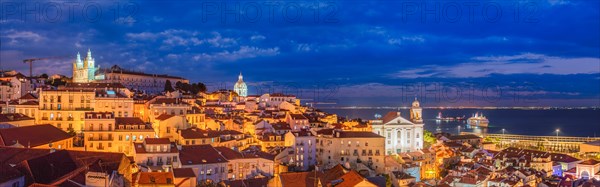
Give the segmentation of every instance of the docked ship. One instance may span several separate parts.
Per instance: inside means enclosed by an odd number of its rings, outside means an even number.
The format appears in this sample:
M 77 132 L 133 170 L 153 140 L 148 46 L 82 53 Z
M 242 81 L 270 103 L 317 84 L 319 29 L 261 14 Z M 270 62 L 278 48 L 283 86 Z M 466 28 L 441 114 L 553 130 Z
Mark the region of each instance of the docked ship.
M 489 121 L 483 114 L 479 114 L 477 111 L 472 117 L 468 118 L 467 122 L 468 124 L 483 127 L 487 127 L 489 123 Z
M 451 117 L 443 117 L 441 112 L 440 111 L 436 117 L 436 120 L 439 121 L 443 120 L 446 121 L 450 121 L 455 119 Z

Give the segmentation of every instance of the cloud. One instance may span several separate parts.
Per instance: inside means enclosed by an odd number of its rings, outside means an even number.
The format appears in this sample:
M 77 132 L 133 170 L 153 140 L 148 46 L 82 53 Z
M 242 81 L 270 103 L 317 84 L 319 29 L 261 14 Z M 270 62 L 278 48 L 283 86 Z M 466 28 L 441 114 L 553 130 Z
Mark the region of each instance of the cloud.
M 388 43 L 392 45 L 401 45 L 404 43 L 421 43 L 425 42 L 425 39 L 421 36 L 402 36 L 404 37 L 396 38 L 392 38 L 388 39 Z
M 274 56 L 279 54 L 280 52 L 278 47 L 270 48 L 262 48 L 247 46 L 241 46 L 238 50 L 232 51 L 225 51 L 214 53 L 204 53 L 192 56 L 195 61 L 211 62 L 220 61 L 234 61 L 242 59 L 252 58 L 266 56 Z
M 128 17 L 120 17 L 115 20 L 115 23 L 120 24 L 126 25 L 129 26 L 133 26 L 134 22 L 135 24 L 137 20 L 134 18 L 130 16 L 126 16 Z
M 562 5 L 571 4 L 572 2 L 568 0 L 547 0 L 548 3 L 553 6 L 558 5 Z
M 133 40 L 155 40 L 158 36 L 158 35 L 153 33 L 147 32 L 144 32 L 140 33 L 127 33 L 126 36 L 127 37 Z
M 12 29 L 11 29 L 4 32 L 3 37 L 10 39 L 9 43 L 12 44 L 16 44 L 19 42 L 25 42 L 29 41 L 38 42 L 45 39 L 46 38 L 37 33 L 30 31 L 19 31 Z
M 127 33 L 126 37 L 133 41 L 143 42 L 152 41 L 161 41 L 162 43 L 161 49 L 169 49 L 173 47 L 182 46 L 197 46 L 201 45 L 206 44 L 212 47 L 219 48 L 225 48 L 239 45 L 237 39 L 230 37 L 223 37 L 221 33 L 214 31 L 208 34 L 204 34 L 200 32 L 192 30 L 169 29 L 161 32 L 155 33 L 148 32 L 134 33 Z
M 538 54 L 525 53 L 524 54 L 509 56 L 482 56 L 472 58 L 470 62 L 447 66 L 432 65 L 428 65 L 417 68 L 402 70 L 392 74 L 392 77 L 401 78 L 416 78 L 439 77 L 469 78 L 480 77 L 487 77 L 493 74 L 502 74 L 506 75 L 515 74 L 551 74 L 560 75 L 583 74 L 591 74 L 600 73 L 600 58 L 594 58 L 581 57 L 573 58 L 568 58 L 549 56 Z
M 266 37 L 262 35 L 254 35 L 250 37 L 250 40 L 254 41 L 258 41 L 266 39 Z

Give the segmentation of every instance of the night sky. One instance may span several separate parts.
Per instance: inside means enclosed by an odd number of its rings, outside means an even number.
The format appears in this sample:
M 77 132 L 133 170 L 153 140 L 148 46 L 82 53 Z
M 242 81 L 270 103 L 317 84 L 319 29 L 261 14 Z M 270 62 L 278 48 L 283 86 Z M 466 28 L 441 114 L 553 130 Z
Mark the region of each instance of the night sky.
M 306 101 L 338 103 L 338 106 L 408 106 L 415 96 L 421 98 L 425 106 L 600 106 L 600 0 L 471 1 L 465 0 L 431 1 L 409 0 L 353 1 L 183 1 L 176 3 L 165 1 L 88 1 L 84 2 L 42 1 L 1 1 L 0 14 L 1 68 L 14 69 L 27 74 L 29 67 L 20 60 L 35 57 L 70 56 L 66 58 L 41 61 L 34 66 L 34 73 L 61 74 L 71 76 L 72 62 L 78 51 L 84 56 L 89 47 L 101 68 L 116 65 L 132 70 L 186 77 L 193 82 L 203 82 L 212 90 L 222 88 L 231 89 L 241 71 L 252 93 L 279 92 L 294 94 Z

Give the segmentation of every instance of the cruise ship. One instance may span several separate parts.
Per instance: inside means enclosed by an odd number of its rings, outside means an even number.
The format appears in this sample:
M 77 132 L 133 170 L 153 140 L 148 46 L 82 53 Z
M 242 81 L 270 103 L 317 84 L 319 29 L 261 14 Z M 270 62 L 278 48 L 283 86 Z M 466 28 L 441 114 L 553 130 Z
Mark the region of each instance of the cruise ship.
M 489 123 L 489 121 L 483 114 L 479 114 L 478 112 L 471 117 L 467 119 L 468 124 L 483 127 L 487 127 Z

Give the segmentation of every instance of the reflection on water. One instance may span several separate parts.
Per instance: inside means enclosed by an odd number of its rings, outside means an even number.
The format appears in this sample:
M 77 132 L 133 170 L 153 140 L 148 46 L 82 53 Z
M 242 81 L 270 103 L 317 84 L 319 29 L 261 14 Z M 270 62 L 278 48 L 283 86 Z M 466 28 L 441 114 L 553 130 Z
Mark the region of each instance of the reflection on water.
M 582 109 L 533 110 L 507 109 L 445 109 L 441 110 L 435 109 L 427 109 L 422 111 L 426 130 L 433 132 L 447 132 L 456 134 L 460 125 L 460 132 L 472 132 L 496 134 L 500 134 L 504 132 L 508 134 L 514 134 L 548 136 L 556 135 L 554 129 L 561 129 L 561 135 L 568 136 L 597 137 L 600 133 L 600 114 L 600 110 Z M 390 111 L 389 109 L 324 109 L 324 111 L 337 114 L 342 117 L 367 119 L 373 119 L 374 114 L 384 114 Z M 484 114 L 489 120 L 489 124 L 487 128 L 467 126 L 466 120 L 443 120 L 437 121 L 436 118 L 441 112 L 443 117 L 455 117 L 470 116 L 478 112 Z M 402 117 L 409 118 L 409 111 L 401 109 Z
M 475 125 L 472 125 L 466 122 L 466 120 L 446 120 L 432 119 L 426 120 L 432 123 L 426 123 L 429 124 L 435 124 L 435 129 L 431 129 L 431 125 L 425 127 L 426 129 L 437 133 L 444 132 L 454 134 L 458 134 L 461 132 L 470 132 L 484 135 L 488 133 L 488 127 L 483 127 Z

